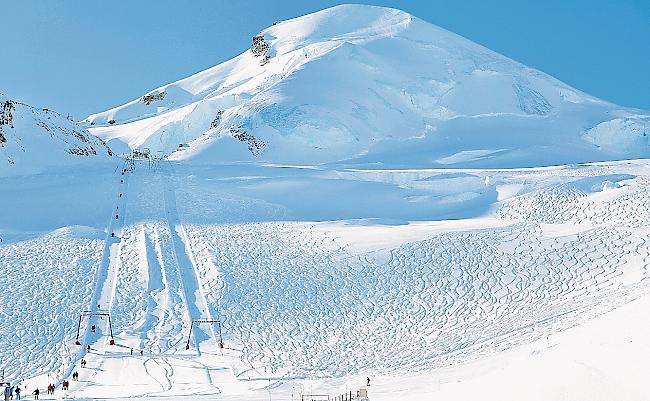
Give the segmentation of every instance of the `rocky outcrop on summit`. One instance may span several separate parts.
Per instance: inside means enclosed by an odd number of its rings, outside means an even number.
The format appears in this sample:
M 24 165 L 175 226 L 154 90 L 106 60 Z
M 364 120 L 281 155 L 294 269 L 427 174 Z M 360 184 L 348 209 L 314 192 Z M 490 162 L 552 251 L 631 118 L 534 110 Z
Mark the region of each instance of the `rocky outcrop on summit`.
M 264 38 L 263 34 L 260 34 L 253 37 L 252 40 L 251 52 L 253 56 L 260 58 L 260 65 L 264 65 L 268 63 L 270 59 L 269 51 L 270 47 Z

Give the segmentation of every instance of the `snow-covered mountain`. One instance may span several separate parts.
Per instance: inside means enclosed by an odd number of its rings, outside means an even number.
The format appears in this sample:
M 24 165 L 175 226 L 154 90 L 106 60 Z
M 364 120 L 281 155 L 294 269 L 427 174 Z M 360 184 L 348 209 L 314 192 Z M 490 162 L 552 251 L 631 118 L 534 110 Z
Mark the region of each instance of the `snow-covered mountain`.
M 162 86 L 129 103 L 86 118 L 93 126 L 90 131 L 105 139 L 119 138 L 133 148 L 146 147 L 156 151 L 173 152 L 182 144 L 190 145 L 171 157 L 206 162 L 258 159 L 273 162 L 327 162 L 356 159 L 361 163 L 378 162 L 386 165 L 427 166 L 458 165 L 485 166 L 521 166 L 568 163 L 646 156 L 650 154 L 645 128 L 650 113 L 623 108 L 587 95 L 539 71 L 527 67 L 450 32 L 395 9 L 358 5 L 343 5 L 275 24 L 255 36 L 251 48 L 233 59 L 179 81 Z
M 112 152 L 105 142 L 91 134 L 81 126 L 70 119 L 56 112 L 46 109 L 38 109 L 10 99 L 0 93 L 0 176 L 16 175 L 40 172 L 49 167 L 56 166 L 67 166 L 90 161 L 105 160 L 112 156 Z
M 646 369 L 650 358 L 650 160 L 631 160 L 525 168 L 474 168 L 480 166 L 528 165 L 647 155 L 646 113 L 622 108 L 589 96 L 457 36 L 396 10 L 361 6 L 342 6 L 277 24 L 256 36 L 251 50 L 226 63 L 153 91 L 126 105 L 88 118 L 89 130 L 107 140 L 114 153 L 122 153 L 121 144 L 172 153 L 168 159 L 111 157 L 105 143 L 61 115 L 0 98 L 0 357 L 3 380 L 27 393 L 54 383 L 57 394 L 44 399 L 113 400 L 221 400 L 238 401 L 348 399 L 367 392 L 372 401 L 488 400 L 649 400 Z

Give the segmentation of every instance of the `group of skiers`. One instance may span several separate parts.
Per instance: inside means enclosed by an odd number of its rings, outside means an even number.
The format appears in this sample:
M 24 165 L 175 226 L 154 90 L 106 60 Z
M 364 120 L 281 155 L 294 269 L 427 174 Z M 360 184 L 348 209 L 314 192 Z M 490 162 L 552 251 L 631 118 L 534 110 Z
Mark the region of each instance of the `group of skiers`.
M 4 400 L 22 400 L 22 395 L 21 397 L 22 391 L 20 385 L 14 386 L 8 386 L 4 388 Z M 40 391 L 37 387 L 32 393 L 34 395 L 34 399 L 37 400 L 39 399 Z M 48 395 L 50 392 L 50 386 L 52 389 L 51 395 L 55 389 L 51 383 L 48 387 Z M 27 388 L 25 385 L 25 391 Z
M 21 387 L 18 385 L 14 386 L 8 386 L 4 388 L 4 400 L 21 400 Z M 47 387 L 47 395 L 54 395 L 55 385 L 50 383 Z M 69 390 L 69 381 L 64 379 L 61 383 L 62 390 Z M 40 391 L 37 387 L 32 393 L 35 400 L 39 400 Z M 72 375 L 72 381 L 79 381 L 79 373 L 75 370 Z M 84 359 L 81 359 L 80 364 L 81 368 L 86 368 L 88 362 Z M 143 355 L 143 350 L 139 350 L 140 355 Z M 133 347 L 130 350 L 131 355 L 133 355 Z M 27 388 L 25 385 L 25 392 Z
M 21 400 L 21 387 L 18 385 L 14 386 L 9 386 L 5 387 L 4 392 L 4 400 Z M 47 387 L 47 395 L 53 395 L 56 388 L 54 384 L 50 383 Z M 69 380 L 63 380 L 61 384 L 62 390 L 69 390 Z M 38 401 L 40 394 L 40 389 L 36 388 L 32 393 L 34 395 L 34 399 Z M 77 381 L 79 380 L 79 374 L 76 370 L 72 375 L 72 380 Z M 81 364 L 82 368 L 86 366 L 86 362 L 85 359 L 82 359 Z
M 21 397 L 22 392 L 21 388 L 18 384 L 17 386 L 9 386 L 5 387 L 4 392 L 4 400 L 22 400 L 22 395 Z M 50 383 L 47 387 L 47 395 L 54 395 L 55 385 Z M 38 400 L 40 395 L 40 389 L 36 388 L 32 393 L 34 400 Z M 62 385 L 62 389 L 67 390 L 68 388 L 68 382 L 63 380 Z M 27 387 L 24 388 L 27 390 Z
M 4 400 L 22 400 L 22 391 L 20 385 L 15 386 L 9 386 L 5 387 L 4 392 Z M 53 395 L 56 388 L 54 384 L 50 383 L 47 387 L 47 395 Z M 38 400 L 40 395 L 40 389 L 36 388 L 32 393 L 35 400 Z M 61 384 L 63 390 L 69 390 L 69 383 L 67 380 L 63 380 Z M 78 372 L 73 372 L 73 380 L 78 380 Z M 27 388 L 25 385 L 25 391 Z
M 21 389 L 19 385 L 15 385 L 17 386 L 8 386 L 4 388 L 4 399 L 7 400 L 21 400 Z

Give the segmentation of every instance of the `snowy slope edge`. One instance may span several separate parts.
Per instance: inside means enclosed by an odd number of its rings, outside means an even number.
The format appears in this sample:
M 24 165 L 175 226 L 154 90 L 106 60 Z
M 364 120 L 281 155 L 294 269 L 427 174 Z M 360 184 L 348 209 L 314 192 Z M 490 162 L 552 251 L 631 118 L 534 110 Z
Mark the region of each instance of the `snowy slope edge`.
M 54 111 L 47 109 L 38 109 L 20 102 L 12 100 L 0 93 L 0 176 L 8 176 L 38 173 L 52 166 L 60 166 L 73 165 L 89 161 L 108 160 L 113 154 L 111 150 L 103 140 L 91 134 L 80 125 L 68 118 Z

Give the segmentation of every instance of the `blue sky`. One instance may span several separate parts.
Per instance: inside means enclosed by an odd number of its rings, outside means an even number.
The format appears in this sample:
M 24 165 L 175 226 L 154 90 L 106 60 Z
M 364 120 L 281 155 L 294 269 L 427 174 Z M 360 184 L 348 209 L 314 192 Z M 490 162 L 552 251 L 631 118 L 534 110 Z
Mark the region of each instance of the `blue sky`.
M 80 119 L 93 112 L 99 112 L 133 99 L 154 88 L 187 76 L 231 58 L 249 47 L 251 36 L 276 21 L 301 15 L 340 3 L 336 1 L 312 0 L 259 1 L 255 0 L 205 1 L 152 0 L 144 1 L 35 0 L 31 1 L 0 0 L 0 33 L 2 40 L 0 63 L 0 91 L 14 98 L 36 106 L 49 107 Z M 650 109 L 650 0 L 466 0 L 368 1 L 364 3 L 395 7 L 461 35 L 527 65 L 541 70 L 575 87 L 598 97 L 626 106 Z

